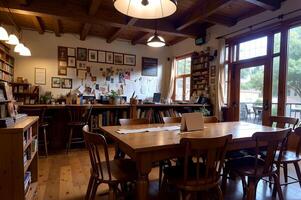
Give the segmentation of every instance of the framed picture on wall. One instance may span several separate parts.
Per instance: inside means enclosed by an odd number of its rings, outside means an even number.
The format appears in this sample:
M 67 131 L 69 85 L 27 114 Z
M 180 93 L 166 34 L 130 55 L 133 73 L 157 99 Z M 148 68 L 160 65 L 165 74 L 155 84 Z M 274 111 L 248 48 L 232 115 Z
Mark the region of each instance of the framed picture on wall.
M 76 55 L 76 49 L 74 48 L 68 47 L 68 50 L 67 55 L 71 57 L 75 57 Z
M 60 88 L 61 86 L 61 78 L 59 77 L 52 77 L 51 80 L 51 87 L 54 88 Z
M 65 61 L 67 61 L 67 47 L 59 46 L 58 47 L 58 60 Z
M 76 67 L 76 61 L 75 57 L 68 57 L 68 67 L 72 67 L 72 68 Z
M 72 89 L 72 79 L 70 78 L 61 78 L 61 88 L 68 89 Z
M 66 76 L 67 74 L 67 66 L 59 66 L 58 69 L 58 75 Z
M 114 62 L 113 57 L 113 52 L 106 51 L 105 53 L 106 55 L 106 63 L 111 64 L 115 63 Z
M 97 50 L 89 49 L 88 52 L 88 61 L 91 62 L 97 62 L 98 61 L 97 56 L 98 53 Z
M 119 65 L 123 65 L 123 54 L 119 53 L 114 53 L 114 64 Z
M 85 48 L 77 48 L 77 60 L 82 61 L 87 61 L 87 49 Z
M 106 52 L 104 51 L 98 51 L 98 62 L 101 63 L 105 63 L 106 61 Z
M 126 54 L 124 54 L 124 65 L 126 65 L 135 66 L 136 64 L 136 55 Z
M 158 60 L 159 59 L 155 58 L 142 57 L 142 76 L 157 76 L 158 70 Z
M 40 85 L 46 85 L 46 68 L 35 68 L 35 84 Z
M 78 61 L 77 64 L 77 69 L 86 70 L 87 66 L 86 67 L 86 62 L 80 61 Z
M 67 67 L 67 61 L 59 61 L 59 64 L 58 65 L 62 67 Z

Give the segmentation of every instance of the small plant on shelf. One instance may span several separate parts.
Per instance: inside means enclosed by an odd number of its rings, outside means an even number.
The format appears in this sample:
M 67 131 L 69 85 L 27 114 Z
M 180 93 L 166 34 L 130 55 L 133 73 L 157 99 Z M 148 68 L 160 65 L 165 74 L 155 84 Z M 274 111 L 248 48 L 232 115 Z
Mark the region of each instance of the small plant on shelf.
M 121 99 L 120 98 L 117 92 L 113 90 L 112 89 L 108 95 L 110 103 L 110 104 L 114 104 L 115 105 L 119 103 L 120 101 L 119 102 L 117 101 Z

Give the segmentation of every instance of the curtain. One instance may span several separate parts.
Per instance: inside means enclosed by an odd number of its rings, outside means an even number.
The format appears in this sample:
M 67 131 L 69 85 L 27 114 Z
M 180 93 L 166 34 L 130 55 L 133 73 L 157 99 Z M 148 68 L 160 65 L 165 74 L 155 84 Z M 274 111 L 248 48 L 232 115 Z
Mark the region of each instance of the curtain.
M 218 51 L 217 70 L 217 94 L 215 110 L 215 114 L 219 120 L 222 120 L 222 114 L 221 109 L 224 104 L 224 81 L 225 70 L 224 66 L 225 58 L 225 39 L 219 39 L 218 44 Z
M 170 103 L 171 103 L 174 90 L 175 84 L 176 67 L 176 63 L 177 63 L 175 58 L 173 58 L 172 61 L 171 66 L 170 79 L 167 95 L 167 102 Z

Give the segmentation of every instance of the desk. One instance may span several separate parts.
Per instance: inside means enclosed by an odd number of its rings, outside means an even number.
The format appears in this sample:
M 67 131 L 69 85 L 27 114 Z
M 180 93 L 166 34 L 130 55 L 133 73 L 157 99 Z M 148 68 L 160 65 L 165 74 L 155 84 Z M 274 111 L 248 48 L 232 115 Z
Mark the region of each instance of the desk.
M 118 143 L 120 148 L 128 155 L 135 160 L 138 172 L 137 189 L 137 199 L 142 200 L 148 199 L 148 175 L 150 172 L 152 167 L 152 163 L 162 160 L 183 156 L 184 154 L 180 145 L 180 139 L 183 137 L 195 137 L 199 138 L 206 137 L 214 137 L 223 136 L 229 134 L 233 134 L 233 140 L 229 147 L 229 150 L 237 150 L 247 148 L 251 148 L 255 146 L 255 143 L 251 142 L 252 135 L 256 132 L 272 131 L 283 130 L 281 129 L 242 122 L 226 122 L 222 123 L 215 123 L 205 124 L 205 128 L 203 131 L 195 132 L 180 133 L 180 131 L 173 131 L 151 132 L 126 134 L 126 135 L 115 132 L 120 129 L 132 129 L 156 127 L 176 125 L 174 124 L 153 124 L 141 125 L 117 126 L 111 126 L 101 127 L 100 129 L 104 132 L 116 142 Z

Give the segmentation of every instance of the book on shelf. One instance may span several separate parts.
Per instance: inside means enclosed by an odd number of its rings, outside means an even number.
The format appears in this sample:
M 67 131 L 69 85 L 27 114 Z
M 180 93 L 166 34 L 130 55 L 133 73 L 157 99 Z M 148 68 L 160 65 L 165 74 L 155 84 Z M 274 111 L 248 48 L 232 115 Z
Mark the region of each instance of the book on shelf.
M 28 191 L 31 183 L 31 173 L 32 172 L 28 171 L 26 173 L 25 171 L 24 180 L 24 189 L 25 193 Z

